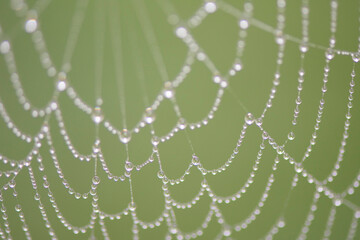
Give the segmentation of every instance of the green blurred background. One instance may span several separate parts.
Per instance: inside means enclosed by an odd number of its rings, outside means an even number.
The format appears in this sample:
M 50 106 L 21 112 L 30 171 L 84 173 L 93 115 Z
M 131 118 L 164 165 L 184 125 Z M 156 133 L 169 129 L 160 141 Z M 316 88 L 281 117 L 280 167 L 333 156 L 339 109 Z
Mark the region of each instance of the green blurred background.
M 96 95 L 100 92 L 104 102 L 102 108 L 105 117 L 118 129 L 123 129 L 125 118 L 128 129 L 132 129 L 141 118 L 147 105 L 143 101 L 146 92 L 149 102 L 153 102 L 163 86 L 152 52 L 144 33 L 146 26 L 138 17 L 139 5 L 146 12 L 160 51 L 170 81 L 174 79 L 183 66 L 188 48 L 174 33 L 174 29 L 167 21 L 168 17 L 161 8 L 163 1 L 114 0 L 98 1 L 89 1 L 73 54 L 68 80 L 81 98 L 90 106 L 96 106 Z M 272 34 L 250 25 L 242 60 L 243 70 L 235 76 L 231 77 L 218 111 L 208 125 L 199 129 L 178 132 L 171 140 L 159 145 L 162 166 L 169 178 L 180 178 L 190 163 L 193 152 L 186 135 L 191 140 L 196 154 L 206 169 L 218 168 L 229 158 L 240 134 L 247 110 L 259 117 L 268 99 L 276 66 L 277 45 Z M 295 173 L 293 166 L 281 158 L 269 197 L 256 220 L 241 232 L 234 232 L 229 239 L 259 239 L 265 236 L 280 217 L 284 216 L 287 225 L 276 235 L 274 239 L 295 239 L 299 234 L 309 210 L 315 187 L 301 176 L 296 190 L 290 191 L 291 181 Z M 326 104 L 316 144 L 304 167 L 320 181 L 329 175 L 338 155 L 347 108 L 350 77 L 353 64 L 351 56 L 338 55 L 331 61 Z M 1 40 L 10 40 L 22 86 L 30 101 L 39 108 L 46 106 L 54 93 L 56 78 L 50 78 L 42 67 L 30 35 L 24 31 L 25 18 L 17 16 L 10 6 L 10 1 L 0 1 L 0 24 L 3 32 Z M 324 49 L 310 48 L 305 59 L 305 77 L 300 116 L 294 131 L 297 138 L 287 144 L 285 150 L 298 161 L 303 157 L 313 131 L 320 98 L 325 60 Z M 284 61 L 281 70 L 281 82 L 275 99 L 263 122 L 263 127 L 279 144 L 285 141 L 290 130 L 297 93 L 297 78 L 300 65 L 299 44 L 287 40 Z M 191 34 L 222 74 L 226 74 L 234 61 L 238 36 L 238 19 L 219 10 L 204 19 L 200 26 L 191 30 Z M 202 62 L 195 60 L 190 73 L 176 91 L 176 98 L 184 118 L 189 122 L 196 122 L 205 117 L 214 101 L 218 87 L 212 80 L 213 74 Z M 38 19 L 50 56 L 57 69 L 61 69 L 67 40 L 78 1 L 53 1 L 39 15 Z M 254 125 L 248 128 L 245 140 L 231 166 L 225 171 L 214 176 L 209 174 L 204 177 L 217 195 L 228 196 L 239 190 L 249 176 L 261 141 L 261 131 Z M 139 171 L 134 170 L 131 176 L 137 216 L 144 221 L 152 221 L 162 213 L 164 206 L 161 180 L 157 178 L 159 164 L 155 161 Z M 276 153 L 267 143 L 254 183 L 242 198 L 229 204 L 218 204 L 227 223 L 231 225 L 241 221 L 249 215 L 259 202 L 272 167 Z M 75 226 L 87 225 L 92 210 L 90 198 L 77 200 L 66 191 L 57 175 L 47 144 L 43 141 L 41 153 L 51 188 L 64 217 Z M 352 182 L 359 172 L 360 139 L 359 87 L 357 83 L 355 90 L 349 138 L 337 179 L 327 186 L 335 192 L 343 192 Z M 88 192 L 94 173 L 94 161 L 82 162 L 74 158 L 65 144 L 53 113 L 49 123 L 57 155 L 65 176 L 76 191 Z M 89 116 L 75 106 L 64 91 L 59 97 L 59 106 L 62 112 L 66 129 L 75 148 L 81 153 L 90 154 L 95 140 L 95 125 Z M 35 118 L 19 104 L 3 57 L 0 57 L 0 97 L 9 115 L 21 130 L 32 135 L 39 131 L 44 118 Z M 336 49 L 357 52 L 359 32 L 359 1 L 339 1 Z M 49 239 L 48 235 L 35 200 L 28 173 L 24 169 L 16 178 L 20 202 L 33 239 Z M 130 200 L 129 181 L 119 182 L 110 181 L 100 166 L 98 171 L 101 181 L 98 191 L 100 209 L 108 213 L 117 213 L 127 207 Z M 310 1 L 310 42 L 327 47 L 330 35 L 330 2 L 326 0 Z M 123 174 L 126 157 L 125 146 L 101 124 L 99 130 L 102 151 L 110 170 L 117 175 Z M 200 226 L 209 210 L 211 199 L 205 194 L 194 207 L 184 210 L 174 209 L 179 229 L 184 232 L 196 230 Z M 15 136 L 0 119 L 0 153 L 8 158 L 19 160 L 25 157 L 32 147 Z M 129 147 L 130 160 L 135 164 L 143 163 L 152 152 L 150 126 L 146 126 L 139 134 L 133 134 Z M 182 184 L 169 186 L 173 198 L 180 202 L 189 202 L 200 190 L 203 177 L 195 167 Z M 308 239 L 322 239 L 332 202 L 322 194 L 308 235 Z M 155 132 L 160 136 L 166 134 L 178 121 L 170 101 L 166 99 L 156 111 Z M 51 223 L 59 239 L 88 239 L 92 232 L 75 235 L 64 227 L 57 218 L 44 189 L 39 187 L 40 193 Z M 343 204 L 338 207 L 330 239 L 346 239 L 354 211 Z M 285 33 L 301 39 L 301 1 L 287 1 Z M 277 10 L 276 1 L 254 0 L 254 18 L 275 27 Z M 129 214 L 119 220 L 105 221 L 111 239 L 131 239 L 132 220 Z M 14 209 L 16 203 L 10 191 L 3 191 L 13 238 L 24 239 L 21 224 Z M 186 21 L 203 5 L 204 1 L 184 0 L 171 0 L 180 18 Z M 164 239 L 167 229 L 164 221 L 159 228 L 140 230 L 140 239 Z M 200 239 L 214 239 L 222 229 L 214 217 Z M 119 68 L 115 55 L 122 57 L 123 89 L 118 89 L 116 72 Z M 360 192 L 356 189 L 354 194 L 345 198 L 360 207 Z M 243 10 L 243 1 L 223 0 L 239 10 Z M 32 163 L 39 186 L 42 181 L 35 158 Z M 100 90 L 96 82 L 99 64 L 103 67 Z M 103 239 L 97 221 L 94 231 L 96 239 Z M 125 99 L 126 117 L 120 111 L 122 99 Z M 36 0 L 26 1 L 30 9 L 36 4 Z M 98 43 L 99 35 L 104 37 L 103 49 Z M 143 70 L 145 83 L 138 78 Z M 7 182 L 7 178 L 1 176 L 1 185 Z M 10 168 L 1 162 L 1 170 Z M 360 239 L 359 229 L 354 239 Z M 117 33 L 120 39 L 112 39 Z

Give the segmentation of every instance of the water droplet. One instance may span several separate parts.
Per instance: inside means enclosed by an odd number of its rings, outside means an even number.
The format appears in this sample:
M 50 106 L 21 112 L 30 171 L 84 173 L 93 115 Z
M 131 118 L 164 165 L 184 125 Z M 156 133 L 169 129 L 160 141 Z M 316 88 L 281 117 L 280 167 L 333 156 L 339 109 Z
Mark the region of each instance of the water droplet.
M 9 183 L 9 187 L 12 188 L 14 188 L 16 185 L 16 183 L 14 179 L 12 179 Z
M 214 13 L 217 9 L 217 7 L 215 2 L 207 2 L 206 4 L 205 2 L 204 8 L 206 12 L 210 13 Z
M 340 198 L 336 198 L 334 201 L 334 205 L 336 206 L 340 206 L 342 204 L 342 200 Z
M 262 138 L 265 140 L 269 138 L 269 135 L 265 130 L 262 134 Z
M 240 61 L 237 61 L 234 65 L 234 70 L 237 71 L 241 71 L 242 69 L 242 65 Z
M 278 225 L 279 228 L 281 228 L 285 227 L 285 223 L 282 219 L 281 221 L 279 221 L 277 225 Z
M 204 188 L 206 188 L 208 185 L 206 181 L 207 180 L 203 180 L 201 183 L 201 186 Z
M 133 201 L 131 202 L 130 202 L 128 207 L 130 211 L 135 211 L 136 209 L 136 205 Z
M 284 148 L 282 146 L 278 146 L 277 148 L 277 152 L 280 156 L 281 155 L 284 153 Z
M 98 152 L 99 154 L 100 150 L 99 143 L 101 142 L 95 142 L 93 148 L 93 153 L 97 154 Z
M 206 58 L 206 54 L 202 52 L 199 52 L 197 55 L 197 59 L 200 61 L 204 61 Z
M 151 140 L 152 144 L 155 146 L 157 146 L 160 142 L 160 138 L 157 136 L 153 136 Z
M 323 93 L 327 92 L 327 87 L 324 85 L 321 90 L 322 90 Z
M 157 175 L 159 179 L 163 179 L 165 176 L 164 172 L 161 170 L 157 173 Z
M 180 118 L 178 121 L 178 127 L 182 130 L 184 130 L 186 128 L 187 124 L 185 119 L 184 118 Z
M 307 52 L 309 48 L 307 43 L 306 42 L 302 42 L 299 47 L 299 48 L 302 53 L 306 53 Z
M 122 129 L 119 135 L 120 141 L 125 144 L 128 143 L 131 139 L 131 132 L 130 132 L 126 129 Z
M 305 72 L 303 68 L 301 68 L 298 73 L 299 73 L 300 76 L 304 76 L 305 74 Z M 302 81 L 303 83 L 303 78 Z
M 104 117 L 102 113 L 102 111 L 100 107 L 98 106 L 96 106 L 93 110 L 92 115 L 92 119 L 94 122 L 94 123 L 98 124 L 103 121 Z
M 103 99 L 101 98 L 97 98 L 96 101 L 96 105 L 100 105 L 99 106 L 103 104 Z
M 28 19 L 25 23 L 25 31 L 28 33 L 32 33 L 36 31 L 38 26 L 38 23 L 36 19 L 35 18 L 32 18 Z
M 334 49 L 330 48 L 328 48 L 325 54 L 326 58 L 329 60 L 333 59 L 335 55 L 335 53 Z
M 171 235 L 172 234 L 176 234 L 178 231 L 176 227 L 171 227 L 170 230 Z M 180 236 L 181 236 L 181 235 L 180 234 Z
M 173 97 L 174 95 L 174 90 L 171 82 L 167 81 L 169 82 L 165 82 L 164 87 L 163 93 L 164 97 L 168 98 L 169 99 Z
M 98 185 L 100 183 L 100 179 L 99 176 L 94 176 L 92 179 L 92 181 L 94 185 Z
M 193 153 L 192 160 L 192 164 L 196 166 L 200 164 L 200 161 L 198 157 L 194 154 Z
M 301 173 L 303 171 L 303 167 L 302 167 L 301 163 L 296 163 L 295 166 L 295 170 L 297 173 Z
M 213 79 L 214 83 L 215 83 L 219 84 L 221 81 L 222 80 L 220 76 L 216 74 L 217 75 L 214 75 Z
M 220 85 L 222 88 L 226 88 L 229 84 L 227 80 L 224 79 L 220 81 Z
M 229 227 L 225 227 L 223 231 L 223 235 L 227 237 L 231 235 L 231 229 Z
M 125 164 L 125 170 L 129 172 L 133 170 L 134 166 L 132 162 L 128 162 L 128 160 Z
M 285 38 L 282 32 L 277 32 L 275 38 L 277 44 L 279 45 L 283 45 L 285 42 Z
M 169 16 L 168 19 L 167 19 L 170 24 L 174 25 L 178 23 L 179 21 L 179 17 L 177 15 L 173 14 Z
M 255 119 L 255 117 L 251 114 L 253 113 L 248 113 L 247 115 L 246 113 L 245 120 L 246 124 L 250 125 L 254 123 Z
M 261 126 L 263 123 L 263 119 L 261 118 L 257 118 L 255 121 L 255 122 L 257 126 Z
M 353 61 L 357 63 L 358 61 L 359 63 L 360 57 L 360 52 L 358 52 L 353 54 L 352 53 L 352 57 Z
M 145 110 L 144 119 L 147 124 L 150 124 L 154 122 L 155 118 L 155 114 L 152 108 L 150 107 Z
M 295 139 L 295 135 L 294 132 L 291 131 L 288 135 L 288 139 L 290 140 L 294 140 Z
M 34 195 L 34 199 L 38 201 L 39 199 L 40 201 L 40 197 L 39 193 L 37 193 Z
M 15 206 L 15 210 L 18 212 L 20 212 L 22 209 L 20 204 L 18 204 Z
M 48 181 L 46 180 L 44 180 L 43 187 L 47 189 L 48 187 L 49 189 L 49 185 L 50 186 Z M 65 184 L 64 183 L 64 185 L 65 185 Z
M 249 23 L 248 23 L 247 19 L 241 19 L 239 22 L 239 27 L 244 30 L 248 28 L 249 27 Z
M 59 72 L 58 77 L 57 86 L 57 90 L 60 91 L 64 91 L 67 87 L 68 83 L 67 85 L 67 76 L 65 72 Z
M 10 50 L 10 44 L 6 39 L 4 42 L 3 40 L 0 44 L 0 53 L 5 54 L 7 54 Z
M 182 27 L 178 27 L 176 30 L 176 36 L 182 39 L 186 37 L 188 33 L 186 28 Z

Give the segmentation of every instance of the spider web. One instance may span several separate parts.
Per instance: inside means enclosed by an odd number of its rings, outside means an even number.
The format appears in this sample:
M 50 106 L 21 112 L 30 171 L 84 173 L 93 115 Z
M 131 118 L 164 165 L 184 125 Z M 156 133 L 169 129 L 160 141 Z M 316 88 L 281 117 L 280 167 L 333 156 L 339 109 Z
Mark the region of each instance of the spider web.
M 188 4 L 162 0 L 150 3 L 140 0 L 125 2 L 110 1 L 105 3 L 80 0 L 68 4 L 47 0 L 31 2 L 13 0 L 2 4 L 3 16 L 0 21 L 1 83 L 0 114 L 2 118 L 1 135 L 1 209 L 0 236 L 4 239 L 71 239 L 75 238 L 134 239 L 144 238 L 187 239 L 197 238 L 212 239 L 299 239 L 316 238 L 355 239 L 359 236 L 358 225 L 360 214 L 358 186 L 360 181 L 357 141 L 355 88 L 357 63 L 360 59 L 359 27 L 338 33 L 339 25 L 358 22 L 358 5 L 344 5 L 334 0 L 324 5 L 312 5 L 306 0 L 292 4 L 282 0 L 268 4 L 253 2 L 208 1 Z M 314 16 L 325 9 L 327 15 L 317 22 Z M 359 49 L 347 50 L 351 44 Z

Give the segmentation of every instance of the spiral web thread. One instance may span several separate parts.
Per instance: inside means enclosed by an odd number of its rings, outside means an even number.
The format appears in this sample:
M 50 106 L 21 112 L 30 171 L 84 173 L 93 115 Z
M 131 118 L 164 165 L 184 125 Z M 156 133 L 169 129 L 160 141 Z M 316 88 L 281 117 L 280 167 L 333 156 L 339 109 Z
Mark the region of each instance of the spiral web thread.
M 96 65 L 97 93 L 97 106 L 90 106 L 82 100 L 66 77 L 71 67 L 71 60 L 89 0 L 78 0 L 64 54 L 62 68 L 58 69 L 53 65 L 37 19 L 38 14 L 45 10 L 51 0 L 38 0 L 31 10 L 23 0 L 11 0 L 11 7 L 24 22 L 24 31 L 30 34 L 44 69 L 49 77 L 55 79 L 56 87 L 52 100 L 42 109 L 33 106 L 27 98 L 17 71 L 15 57 L 12 51 L 11 39 L 0 29 L 0 51 L 10 74 L 10 79 L 19 101 L 25 111 L 30 111 L 33 117 L 43 119 L 42 127 L 36 135 L 29 135 L 16 126 L 7 113 L 4 104 L 0 101 L 0 116 L 14 135 L 32 146 L 31 150 L 23 160 L 12 160 L 0 154 L 1 163 L 10 166 L 10 170 L 1 171 L 1 175 L 7 179 L 0 192 L 1 212 L 3 223 L 0 227 L 0 236 L 4 239 L 12 239 L 12 227 L 9 223 L 6 203 L 2 196 L 3 192 L 11 191 L 16 203 L 15 209 L 22 224 L 22 228 L 27 239 L 31 239 L 31 233 L 16 191 L 16 177 L 22 171 L 28 171 L 33 188 L 33 192 L 45 225 L 51 238 L 58 239 L 42 202 L 49 200 L 59 220 L 64 227 L 76 234 L 93 232 L 94 226 L 99 224 L 104 239 L 110 239 L 104 219 L 116 221 L 126 215 L 134 220 L 132 230 L 134 239 L 139 239 L 139 229 L 154 228 L 164 224 L 168 227 L 167 238 L 190 239 L 200 236 L 214 217 L 221 226 L 221 231 L 216 238 L 229 237 L 235 231 L 241 231 L 255 221 L 266 201 L 270 190 L 275 180 L 274 175 L 280 161 L 285 161 L 293 166 L 295 172 L 290 190 L 296 189 L 299 178 L 303 178 L 316 188 L 309 211 L 297 239 L 305 239 L 312 223 L 320 196 L 324 195 L 333 202 L 322 239 L 329 239 L 336 216 L 337 206 L 344 205 L 353 212 L 353 218 L 348 231 L 347 239 L 354 239 L 360 215 L 360 206 L 344 198 L 355 193 L 360 181 L 360 171 L 344 192 L 335 192 L 326 185 L 335 180 L 343 158 L 350 124 L 355 82 L 355 65 L 360 59 L 359 50 L 352 52 L 335 49 L 335 36 L 337 21 L 337 1 L 331 1 L 331 20 L 329 46 L 320 46 L 309 41 L 308 30 L 310 10 L 308 0 L 303 0 L 301 9 L 302 23 L 302 39 L 284 33 L 286 0 L 277 0 L 277 24 L 274 28 L 252 17 L 253 6 L 251 1 L 245 1 L 242 11 L 223 1 L 206 1 L 187 22 L 180 19 L 171 3 L 167 1 L 161 1 L 161 6 L 174 29 L 174 33 L 189 48 L 184 65 L 175 79 L 170 81 L 150 22 L 141 0 L 134 1 L 137 7 L 140 22 L 164 85 L 154 102 L 151 105 L 144 91 L 144 103 L 149 106 L 138 123 L 133 129 L 127 129 L 125 118 L 125 102 L 120 67 L 116 75 L 120 94 L 119 99 L 124 120 L 122 129 L 117 129 L 103 116 L 101 108 L 101 64 Z M 247 29 L 251 26 L 273 34 L 278 45 L 276 67 L 273 84 L 262 114 L 257 118 L 251 113 L 246 114 L 240 136 L 230 157 L 222 166 L 216 169 L 205 169 L 193 150 L 192 161 L 183 175 L 177 179 L 169 179 L 162 168 L 158 146 L 172 138 L 179 131 L 189 131 L 206 126 L 214 117 L 228 86 L 229 78 L 242 70 L 241 61 L 246 42 Z M 298 89 L 292 122 L 293 127 L 297 124 L 302 98 L 302 86 L 305 78 L 304 61 L 307 51 L 312 48 L 323 50 L 326 63 L 323 73 L 323 83 L 316 121 L 311 139 L 302 159 L 294 159 L 286 150 L 286 143 L 294 139 L 294 133 L 290 130 L 287 141 L 282 144 L 278 142 L 262 127 L 263 119 L 271 107 L 280 81 L 285 45 L 288 40 L 299 44 L 301 63 L 298 76 Z M 315 145 L 325 103 L 324 98 L 326 94 L 330 62 L 338 55 L 345 55 L 353 59 L 353 69 L 349 76 L 349 87 L 347 111 L 345 118 L 343 135 L 337 160 L 330 174 L 322 181 L 317 179 L 304 169 L 303 165 Z M 253 169 L 244 185 L 236 193 L 225 197 L 216 195 L 204 178 L 200 190 L 192 201 L 185 203 L 179 203 L 171 196 L 168 186 L 182 183 L 192 167 L 197 169 L 204 175 L 221 173 L 228 168 L 239 151 L 249 127 L 256 127 L 262 134 L 262 140 Z M 215 65 L 192 36 L 190 30 L 198 27 L 207 16 L 216 11 L 222 11 L 234 17 L 239 26 L 239 36 L 234 63 L 226 75 L 221 76 Z M 203 62 L 210 72 L 214 74 L 213 80 L 219 87 L 212 107 L 206 117 L 195 123 L 188 123 L 182 116 L 175 94 L 176 89 L 186 78 L 195 60 Z M 124 174 L 119 176 L 112 173 L 103 157 L 98 130 L 100 125 L 104 126 L 110 133 L 119 137 L 119 141 L 126 145 L 131 144 L 131 136 L 138 133 L 149 124 L 152 137 L 153 152 L 146 161 L 139 165 L 133 164 L 127 155 Z M 156 164 L 155 158 L 159 164 L 158 178 L 164 183 L 162 188 L 166 206 L 160 217 L 152 222 L 144 222 L 138 218 L 131 183 L 131 171 L 139 171 L 148 164 Z M 259 202 L 248 217 L 239 223 L 231 225 L 227 223 L 218 205 L 235 201 L 244 195 L 252 184 L 264 150 L 267 145 L 276 152 L 272 170 Z M 89 223 L 83 226 L 75 226 L 64 217 L 51 190 L 42 158 L 39 151 L 45 141 L 50 147 L 50 154 L 59 177 L 67 191 L 76 199 L 91 199 L 92 211 Z M 95 171 L 89 191 L 84 193 L 77 192 L 66 179 L 62 171 L 51 136 L 48 122 L 51 115 L 55 116 L 62 136 L 74 158 L 95 165 Z M 76 107 L 87 114 L 93 121 L 96 126 L 97 137 L 91 154 L 80 154 L 72 144 L 64 123 L 61 110 L 58 106 L 58 98 L 60 94 L 66 94 Z M 97 188 L 101 183 L 97 172 L 101 169 L 106 173 L 109 179 L 118 182 L 129 181 L 131 198 L 127 208 L 116 214 L 109 214 L 99 209 Z M 195 231 L 186 233 L 177 227 L 176 217 L 173 208 L 184 209 L 193 207 L 205 193 L 212 199 L 209 211 L 203 223 Z M 152 124 L 155 120 L 155 112 L 162 102 L 170 100 L 178 118 L 178 122 L 166 136 L 157 136 Z M 115 64 L 122 62 L 119 46 L 121 31 L 112 31 Z M 272 239 L 286 224 L 286 219 L 282 215 L 263 238 Z M 42 184 L 36 180 L 33 169 L 33 161 L 37 162 L 41 174 Z M 37 188 L 44 188 L 48 193 L 48 199 L 42 199 Z M 103 45 L 104 38 L 100 35 L 95 36 L 98 44 Z M 100 47 L 96 53 L 100 63 L 102 56 L 102 50 Z M 138 77 L 144 81 L 144 75 L 140 67 Z M 98 21 L 96 28 L 100 29 L 102 22 Z M 190 146 L 192 141 L 187 136 Z M 99 18 L 103 17 L 100 10 Z

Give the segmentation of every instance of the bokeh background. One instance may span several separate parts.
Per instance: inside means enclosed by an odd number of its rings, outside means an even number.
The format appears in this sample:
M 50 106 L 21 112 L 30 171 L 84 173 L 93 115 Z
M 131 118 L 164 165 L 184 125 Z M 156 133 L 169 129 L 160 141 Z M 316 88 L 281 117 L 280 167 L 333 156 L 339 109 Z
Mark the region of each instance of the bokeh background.
M 174 79 L 184 65 L 188 47 L 177 37 L 165 11 L 166 1 L 114 0 L 98 1 L 89 1 L 71 59 L 71 69 L 68 74 L 68 81 L 84 102 L 94 107 L 99 96 L 103 98 L 102 110 L 105 117 L 116 129 L 122 129 L 126 120 L 127 128 L 132 129 L 142 117 L 144 111 L 160 92 L 164 84 L 152 52 L 156 44 L 163 59 L 162 69 L 166 71 L 170 82 Z M 180 178 L 191 162 L 193 152 L 189 139 L 203 166 L 208 169 L 219 168 L 230 156 L 237 142 L 247 112 L 260 116 L 268 98 L 276 68 L 276 57 L 278 46 L 275 41 L 274 34 L 250 25 L 242 59 L 243 69 L 235 76 L 229 78 L 229 83 L 214 119 L 200 129 L 181 131 L 168 141 L 159 144 L 162 167 L 169 178 Z M 295 168 L 281 157 L 269 197 L 256 220 L 240 232 L 233 232 L 229 239 L 260 239 L 266 235 L 281 216 L 287 224 L 276 234 L 275 239 L 297 239 L 309 211 L 315 187 L 300 176 L 295 190 L 290 190 Z M 303 166 L 320 181 L 329 175 L 338 156 L 347 109 L 350 75 L 354 63 L 351 56 L 338 55 L 331 61 L 326 104 L 316 144 Z M 10 5 L 12 1 L 0 1 L 1 41 L 10 40 L 22 86 L 26 95 L 34 106 L 42 108 L 51 100 L 55 90 L 56 77 L 49 77 L 41 64 L 30 35 L 23 30 L 26 17 L 17 15 Z M 320 98 L 325 60 L 325 49 L 320 47 L 311 47 L 306 55 L 304 66 L 306 72 L 298 123 L 293 130 L 296 136 L 284 149 L 298 162 L 303 156 L 313 133 Z M 297 90 L 297 80 L 300 63 L 299 43 L 286 41 L 284 63 L 281 67 L 281 81 L 272 107 L 265 116 L 262 127 L 280 144 L 284 143 L 291 128 Z M 238 19 L 219 9 L 215 13 L 209 14 L 198 27 L 191 29 L 191 34 L 222 74 L 226 74 L 233 64 L 239 32 Z M 176 88 L 176 98 L 184 118 L 189 122 L 198 122 L 207 115 L 215 99 L 218 85 L 213 82 L 213 73 L 200 61 L 195 60 L 189 74 L 181 85 Z M 52 0 L 38 15 L 38 23 L 44 37 L 48 51 L 55 67 L 61 70 L 68 37 L 78 1 L 60 1 Z M 208 174 L 204 176 L 215 193 L 221 196 L 231 195 L 240 189 L 251 172 L 261 140 L 261 131 L 254 124 L 248 128 L 244 142 L 230 167 L 225 171 L 216 175 Z M 160 165 L 155 161 L 138 171 L 132 170 L 132 185 L 137 216 L 144 221 L 153 221 L 162 213 L 165 205 L 161 180 L 156 176 Z M 243 197 L 229 204 L 218 204 L 228 225 L 232 225 L 245 219 L 259 203 L 277 153 L 267 143 L 254 183 Z M 41 153 L 50 185 L 63 216 L 74 226 L 87 225 L 92 211 L 91 198 L 77 200 L 66 191 L 57 174 L 47 144 L 44 140 Z M 50 132 L 63 173 L 72 187 L 79 192 L 88 192 L 94 173 L 94 159 L 89 162 L 76 160 L 65 144 L 53 112 L 49 119 Z M 358 76 L 356 82 L 350 130 L 343 161 L 335 181 L 327 185 L 335 193 L 344 191 L 356 178 L 360 167 L 360 125 Z M 90 116 L 77 108 L 63 91 L 58 100 L 68 134 L 76 150 L 84 154 L 91 154 L 96 134 L 96 127 Z M 19 104 L 3 55 L 0 59 L 0 97 L 10 117 L 22 131 L 34 136 L 39 130 L 45 118 L 35 118 Z M 336 40 L 336 49 L 352 52 L 357 52 L 359 41 L 359 1 L 339 1 Z M 23 169 L 16 178 L 18 197 L 33 239 L 50 239 L 40 214 L 27 171 Z M 126 208 L 130 201 L 129 180 L 116 182 L 109 180 L 100 166 L 97 170 L 101 180 L 98 190 L 100 210 L 109 213 L 117 213 Z M 311 42 L 327 48 L 330 36 L 330 2 L 326 0 L 310 1 L 309 36 Z M 98 130 L 105 159 L 111 171 L 117 175 L 123 175 L 126 157 L 125 146 L 116 135 L 110 134 L 101 123 Z M 212 199 L 206 193 L 194 207 L 184 210 L 174 209 L 179 229 L 184 232 L 195 231 L 207 216 Z M 16 137 L 0 119 L 0 153 L 10 159 L 22 160 L 33 146 Z M 93 231 L 76 235 L 66 229 L 57 218 L 44 188 L 38 187 L 51 224 L 59 239 L 87 239 L 93 235 L 98 239 L 103 238 L 97 221 Z M 150 126 L 146 126 L 138 135 L 134 133 L 128 145 L 130 161 L 138 165 L 147 160 L 152 151 Z M 194 166 L 183 183 L 169 187 L 172 197 L 180 202 L 188 202 L 199 192 L 204 177 Z M 322 239 L 333 201 L 322 193 L 307 239 Z M 156 120 L 153 124 L 156 135 L 162 136 L 168 133 L 178 120 L 170 100 L 164 100 L 156 111 Z M 301 39 L 301 1 L 287 1 L 284 33 Z M 338 206 L 330 239 L 346 239 L 354 213 L 347 205 Z M 113 221 L 104 219 L 111 239 L 132 239 L 133 218 L 129 215 Z M 254 0 L 254 18 L 276 28 L 277 1 Z M 25 239 L 21 223 L 14 209 L 16 202 L 10 190 L 3 193 L 13 239 Z M 204 1 L 182 0 L 169 0 L 184 23 L 203 5 Z M 164 221 L 159 228 L 140 230 L 140 239 L 165 239 L 168 229 Z M 200 239 L 214 239 L 223 229 L 214 217 Z M 356 189 L 354 194 L 345 198 L 356 206 L 360 207 L 360 192 Z M 37 161 L 33 159 L 31 164 L 40 187 L 42 180 Z M 150 25 L 158 43 L 148 45 L 146 38 Z M 224 0 L 242 12 L 244 1 Z M 27 4 L 31 10 L 39 1 L 27 0 Z M 119 70 L 122 75 L 122 87 L 118 86 Z M 10 179 L 2 175 L 1 187 Z M 1 162 L 1 170 L 12 169 Z M 360 230 L 356 231 L 355 239 L 360 239 Z M 120 109 L 124 102 L 126 116 Z M 357 75 L 360 69 L 357 63 L 355 68 Z M 148 20 L 144 22 L 144 11 Z

